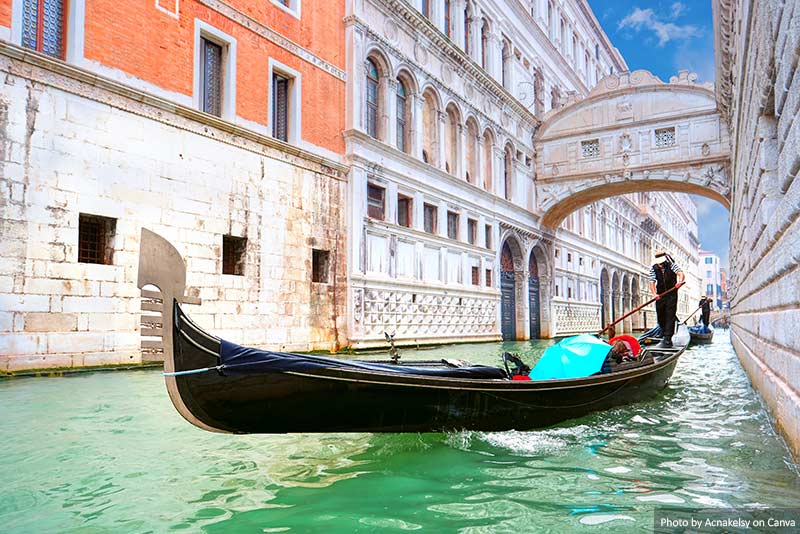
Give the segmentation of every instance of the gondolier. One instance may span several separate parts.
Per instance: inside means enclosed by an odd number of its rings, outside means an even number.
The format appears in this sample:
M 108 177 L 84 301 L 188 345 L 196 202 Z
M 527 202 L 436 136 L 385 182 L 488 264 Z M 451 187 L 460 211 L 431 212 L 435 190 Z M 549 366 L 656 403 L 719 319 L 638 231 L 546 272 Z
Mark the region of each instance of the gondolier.
M 710 320 L 712 298 L 707 295 L 702 297 L 698 305 L 701 307 L 701 319 L 704 326 L 707 331 L 709 326 Z
M 662 340 L 658 347 L 667 348 L 672 348 L 672 338 L 675 328 L 678 299 L 677 289 L 659 298 L 659 295 L 675 287 L 681 287 L 684 283 L 685 275 L 680 267 L 674 261 L 672 257 L 663 250 L 658 250 L 655 255 L 655 262 L 651 269 L 649 280 L 651 293 L 657 297 L 656 305 L 657 319 L 662 332 Z

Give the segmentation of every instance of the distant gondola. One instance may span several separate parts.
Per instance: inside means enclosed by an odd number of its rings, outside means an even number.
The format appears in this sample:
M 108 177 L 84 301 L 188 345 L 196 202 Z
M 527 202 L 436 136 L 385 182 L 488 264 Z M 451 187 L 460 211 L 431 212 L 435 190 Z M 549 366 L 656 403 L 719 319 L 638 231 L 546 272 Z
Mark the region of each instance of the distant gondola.
M 713 327 L 709 327 L 708 331 L 703 331 L 703 326 L 695 326 L 689 328 L 691 343 L 700 344 L 708 344 L 713 342 L 714 331 Z
M 610 373 L 572 379 L 532 381 L 511 380 L 511 370 L 484 366 L 453 366 L 442 362 L 376 363 L 250 349 L 226 342 L 203 331 L 186 316 L 176 298 L 183 294 L 184 274 L 168 276 L 166 264 L 180 256 L 164 239 L 144 229 L 141 248 L 154 258 L 140 261 L 139 286 L 155 284 L 164 294 L 164 351 L 167 388 L 174 405 L 185 419 L 206 430 L 234 433 L 349 432 L 416 432 L 470 430 L 490 431 L 539 429 L 596 411 L 649 398 L 666 385 L 687 343 L 678 344 L 672 349 L 644 349 L 639 361 L 620 364 Z

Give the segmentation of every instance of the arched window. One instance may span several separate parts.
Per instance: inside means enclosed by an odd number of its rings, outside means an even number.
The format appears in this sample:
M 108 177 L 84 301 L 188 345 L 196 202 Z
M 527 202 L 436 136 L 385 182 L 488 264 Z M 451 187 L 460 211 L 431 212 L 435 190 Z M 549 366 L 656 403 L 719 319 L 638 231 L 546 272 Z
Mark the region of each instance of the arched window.
M 488 48 L 489 30 L 489 26 L 488 22 L 484 19 L 481 31 L 481 65 L 484 69 L 488 69 L 488 56 L 489 52 Z
M 464 17 L 464 34 L 465 38 L 464 43 L 464 49 L 467 55 L 471 55 L 470 45 L 471 41 L 471 26 L 470 22 L 471 16 L 471 11 L 469 2 L 465 2 Z
M 410 116 L 409 109 L 409 102 L 407 89 L 405 84 L 402 79 L 397 78 L 396 103 L 396 129 L 397 133 L 396 138 L 396 145 L 398 149 L 404 152 L 408 152 L 410 147 L 408 124 L 408 120 Z
M 448 38 L 452 38 L 452 4 L 451 0 L 444 0 L 444 31 Z
M 483 170 L 484 186 L 484 190 L 491 192 L 493 189 L 492 182 L 493 184 L 493 163 L 494 141 L 491 133 L 488 129 L 484 132 L 483 139 L 483 162 L 484 166 Z
M 504 181 L 504 196 L 506 200 L 511 200 L 512 196 L 513 178 L 514 153 L 513 148 L 508 144 L 505 149 Z
M 366 125 L 367 133 L 374 138 L 378 139 L 379 96 L 379 75 L 377 65 L 372 59 L 367 59 L 367 75 L 366 108 L 367 116 Z
M 436 97 L 431 90 L 426 90 L 423 96 L 423 161 L 432 165 L 438 165 L 438 117 L 439 109 Z
M 459 116 L 458 111 L 453 105 L 449 105 L 446 110 L 446 126 L 445 151 L 446 157 L 445 166 L 445 170 L 451 174 L 456 175 L 458 172 L 459 148 Z
M 512 53 L 510 44 L 506 41 L 503 42 L 502 59 L 502 78 L 501 82 L 503 86 L 507 89 L 509 89 L 511 73 Z
M 478 154 L 479 134 L 477 124 L 473 118 L 467 120 L 467 135 L 466 158 L 466 180 L 470 183 L 477 184 L 478 168 L 477 156 Z

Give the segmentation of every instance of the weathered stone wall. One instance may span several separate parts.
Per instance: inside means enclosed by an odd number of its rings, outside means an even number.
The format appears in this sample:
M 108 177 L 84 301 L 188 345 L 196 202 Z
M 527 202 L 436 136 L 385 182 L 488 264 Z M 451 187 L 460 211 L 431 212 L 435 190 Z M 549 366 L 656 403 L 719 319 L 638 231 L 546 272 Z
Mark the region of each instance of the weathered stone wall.
M 796 71 L 800 33 L 800 4 L 796 1 L 759 0 L 745 4 L 720 0 L 717 5 L 718 57 L 720 73 L 720 105 L 727 113 L 732 126 L 733 154 L 733 192 L 731 220 L 732 322 L 732 339 L 738 354 L 753 383 L 765 400 L 777 424 L 796 453 L 800 453 L 800 293 L 800 180 L 797 176 L 800 165 L 800 121 L 796 120 L 800 103 L 800 75 Z
M 95 80 L 86 72 L 36 56 L 28 62 L 0 54 L 0 354 L 0 371 L 140 362 L 140 293 L 136 286 L 140 229 L 146 226 L 170 240 L 187 260 L 189 293 L 203 300 L 200 307 L 188 306 L 188 312 L 202 326 L 230 340 L 251 345 L 291 350 L 328 348 L 347 343 L 339 319 L 344 313 L 346 276 L 344 226 L 344 171 L 337 164 L 242 130 L 224 122 L 107 81 Z M 77 263 L 79 212 L 116 218 L 112 265 Z M 221 275 L 222 235 L 247 237 L 245 276 Z M 312 247 L 331 251 L 329 284 L 311 283 Z

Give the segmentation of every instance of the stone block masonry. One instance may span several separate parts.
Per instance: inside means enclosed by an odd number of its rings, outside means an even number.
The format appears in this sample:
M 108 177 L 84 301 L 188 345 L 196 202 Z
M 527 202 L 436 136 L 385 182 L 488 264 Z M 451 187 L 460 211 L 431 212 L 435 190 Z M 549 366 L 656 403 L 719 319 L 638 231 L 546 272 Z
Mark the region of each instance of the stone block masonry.
M 45 68 L 0 54 L 0 346 L 0 371 L 140 363 L 140 293 L 136 285 L 140 230 L 144 226 L 163 235 L 175 245 L 187 262 L 189 293 L 202 298 L 202 306 L 187 306 L 188 313 L 202 326 L 231 341 L 273 349 L 292 350 L 330 349 L 347 343 L 343 324 L 346 276 L 344 225 L 344 171 L 338 164 L 254 134 L 244 135 L 221 121 L 178 106 L 152 102 L 113 82 L 95 84 L 74 69 Z M 115 219 L 110 265 L 78 262 L 79 214 Z M 246 239 L 242 276 L 222 274 L 223 234 Z M 327 283 L 312 283 L 312 248 L 330 251 Z
M 719 0 L 717 6 L 718 55 L 721 85 L 718 89 L 720 107 L 727 111 L 732 128 L 733 182 L 731 214 L 732 340 L 744 367 L 768 406 L 778 428 L 784 435 L 796 455 L 800 456 L 800 289 L 800 145 L 800 123 L 797 119 L 800 106 L 800 75 L 797 70 L 800 5 L 796 2 L 762 1 L 752 3 L 751 10 L 739 12 L 735 3 Z

